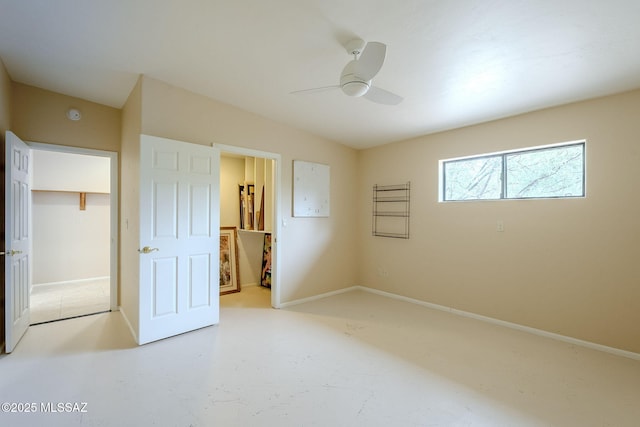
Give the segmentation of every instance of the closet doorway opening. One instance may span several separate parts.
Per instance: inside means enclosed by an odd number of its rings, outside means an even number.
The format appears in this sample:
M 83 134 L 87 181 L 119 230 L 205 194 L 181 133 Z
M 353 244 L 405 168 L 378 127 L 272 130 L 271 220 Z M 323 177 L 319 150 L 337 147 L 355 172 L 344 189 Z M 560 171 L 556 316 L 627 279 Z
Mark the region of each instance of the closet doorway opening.
M 214 144 L 220 151 L 220 209 L 221 243 L 221 307 L 269 307 L 280 308 L 280 293 L 278 277 L 278 235 L 280 216 L 278 207 L 280 171 L 280 155 L 271 153 L 231 146 Z M 223 276 L 227 267 L 223 259 L 224 244 L 222 235 L 228 234 L 230 228 L 234 229 L 236 237 L 237 257 L 235 265 L 231 256 L 231 268 L 238 279 L 237 288 L 227 292 L 224 285 L 229 278 Z
M 29 143 L 32 150 L 32 261 L 30 303 L 30 324 L 33 325 L 117 310 L 117 153 L 35 143 Z

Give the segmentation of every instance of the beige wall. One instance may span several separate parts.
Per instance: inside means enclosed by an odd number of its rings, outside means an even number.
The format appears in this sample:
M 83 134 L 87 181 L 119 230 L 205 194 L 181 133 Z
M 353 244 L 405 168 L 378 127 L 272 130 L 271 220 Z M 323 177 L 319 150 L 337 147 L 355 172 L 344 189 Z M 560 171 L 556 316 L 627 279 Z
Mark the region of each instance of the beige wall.
M 139 329 L 139 255 L 136 251 L 139 247 L 139 176 L 140 140 L 142 113 L 142 82 L 140 78 L 123 107 L 122 114 L 120 192 L 120 275 L 119 302 L 122 312 L 128 321 L 135 335 Z
M 12 105 L 13 115 L 13 132 L 23 140 L 69 146 L 118 152 L 120 148 L 121 111 L 118 109 L 14 82 L 13 87 L 13 101 Z M 78 121 L 71 121 L 66 116 L 67 109 L 74 107 L 80 110 L 82 114 L 82 119 Z
M 636 189 L 640 179 L 640 119 L 640 90 L 619 95 L 569 105 L 366 150 L 360 152 L 359 186 L 362 190 L 359 211 L 362 218 L 358 239 L 361 256 L 359 264 L 359 284 L 421 300 L 634 352 L 640 352 L 640 272 L 636 266 L 640 257 L 640 192 Z M 438 160 L 443 159 L 574 140 L 587 139 L 587 197 L 583 199 L 502 201 L 438 203 Z M 388 239 L 370 236 L 371 189 L 374 184 L 393 184 L 411 181 L 411 238 L 407 240 Z M 498 219 L 504 222 L 504 233 L 495 232 Z M 387 277 L 378 274 L 379 267 L 389 272 Z
M 0 57 L 0 134 L 1 132 L 0 141 L 4 141 L 4 135 L 7 130 L 11 130 L 11 122 L 12 116 L 11 112 L 12 96 L 12 87 L 9 75 Z
M 220 166 L 220 226 L 231 226 L 240 227 L 238 185 L 245 181 L 245 162 L 244 158 L 222 156 Z
M 354 196 L 357 192 L 357 152 L 343 145 L 326 140 L 164 83 L 144 76 L 142 90 L 142 133 L 200 144 L 209 145 L 214 142 L 276 153 L 282 155 L 282 178 L 279 205 L 281 213 L 286 218 L 287 226 L 282 228 L 279 243 L 281 299 L 285 302 L 351 286 L 356 284 L 356 238 L 354 225 L 357 221 L 356 206 Z M 292 163 L 294 159 L 312 161 L 331 165 L 331 216 L 327 218 L 291 218 Z

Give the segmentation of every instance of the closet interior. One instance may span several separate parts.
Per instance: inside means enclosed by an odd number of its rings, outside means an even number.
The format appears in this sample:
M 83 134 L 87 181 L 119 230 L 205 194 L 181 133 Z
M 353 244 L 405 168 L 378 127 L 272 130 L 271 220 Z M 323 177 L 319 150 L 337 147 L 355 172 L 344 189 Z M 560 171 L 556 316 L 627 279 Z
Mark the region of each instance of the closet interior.
M 220 227 L 235 227 L 237 231 L 238 275 L 239 287 L 238 291 L 242 291 L 242 287 L 256 286 L 271 287 L 271 236 L 273 228 L 274 196 L 274 161 L 270 159 L 244 156 L 226 153 L 222 153 L 220 167 Z

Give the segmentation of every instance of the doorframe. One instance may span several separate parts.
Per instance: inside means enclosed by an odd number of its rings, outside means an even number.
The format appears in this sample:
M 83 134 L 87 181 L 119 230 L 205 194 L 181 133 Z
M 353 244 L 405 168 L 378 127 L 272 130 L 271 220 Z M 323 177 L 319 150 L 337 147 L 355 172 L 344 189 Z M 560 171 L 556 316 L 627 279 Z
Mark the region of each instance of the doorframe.
M 88 155 L 99 157 L 106 157 L 110 159 L 110 235 L 111 242 L 110 253 L 110 307 L 111 311 L 119 311 L 118 302 L 118 249 L 119 245 L 118 240 L 118 224 L 119 220 L 118 213 L 118 193 L 119 186 L 118 171 L 118 153 L 110 151 L 84 148 L 59 145 L 28 141 L 24 141 L 32 150 L 49 151 L 72 154 Z
M 280 202 L 281 180 L 281 169 L 282 157 L 280 154 L 236 146 L 216 143 L 212 143 L 212 146 L 218 149 L 220 154 L 227 153 L 251 157 L 255 157 L 269 159 L 275 161 L 274 174 L 274 190 L 272 244 L 271 286 L 271 303 L 272 307 L 277 309 L 281 307 L 281 298 L 280 277 L 279 273 L 280 269 L 279 244 L 278 236 L 280 235 L 281 216 L 279 202 Z

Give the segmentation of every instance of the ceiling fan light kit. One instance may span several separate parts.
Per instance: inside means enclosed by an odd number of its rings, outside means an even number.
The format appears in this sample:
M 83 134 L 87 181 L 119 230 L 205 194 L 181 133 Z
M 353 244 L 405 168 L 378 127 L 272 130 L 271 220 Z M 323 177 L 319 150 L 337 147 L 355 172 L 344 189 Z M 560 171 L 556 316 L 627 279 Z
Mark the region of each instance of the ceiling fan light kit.
M 336 86 L 316 88 L 293 92 L 293 93 L 310 92 L 315 92 L 332 88 L 341 88 L 346 95 L 353 97 L 364 97 L 369 100 L 376 103 L 388 105 L 397 105 L 404 99 L 397 95 L 382 89 L 372 86 L 372 80 L 381 69 L 385 59 L 386 53 L 386 45 L 379 42 L 372 42 L 366 43 L 360 39 L 355 39 L 348 42 L 345 47 L 349 55 L 353 55 L 354 59 L 345 66 L 340 76 L 340 84 Z M 364 96 L 370 94 L 372 96 Z
M 356 80 L 352 81 L 341 82 L 341 87 L 344 93 L 349 96 L 358 97 L 365 95 L 371 86 L 365 82 Z

